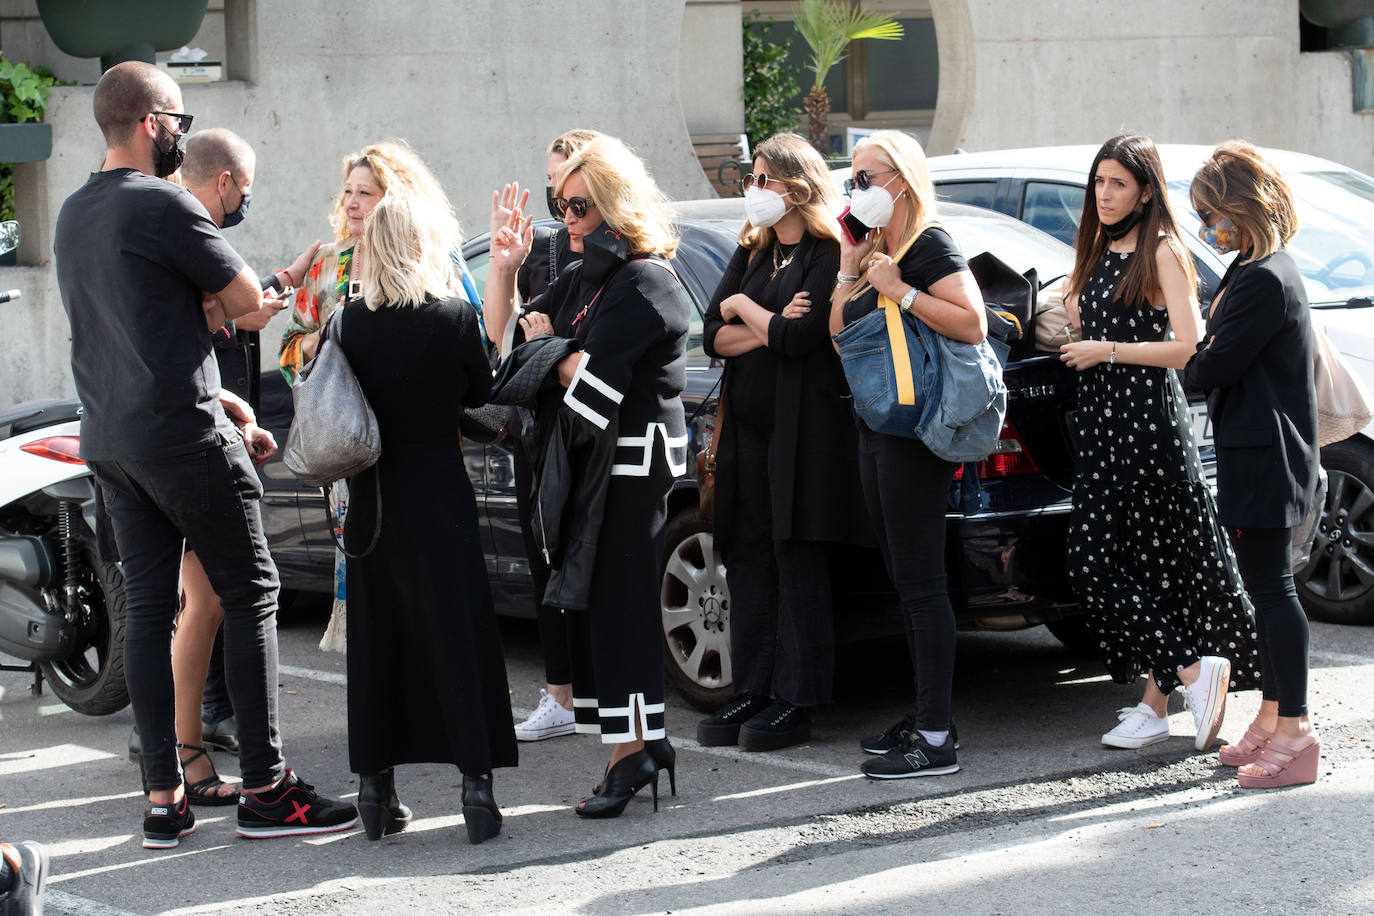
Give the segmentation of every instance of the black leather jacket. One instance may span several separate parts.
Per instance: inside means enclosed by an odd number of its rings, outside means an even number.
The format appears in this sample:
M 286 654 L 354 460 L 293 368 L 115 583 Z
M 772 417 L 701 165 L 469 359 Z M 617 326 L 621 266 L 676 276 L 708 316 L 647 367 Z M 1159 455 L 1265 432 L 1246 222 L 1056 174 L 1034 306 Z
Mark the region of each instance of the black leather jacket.
M 551 570 L 544 596 L 545 605 L 582 611 L 588 607 L 597 545 L 619 426 L 614 419 L 602 430 L 563 403 L 564 392 L 556 377 L 557 363 L 580 348 L 576 340 L 545 335 L 517 346 L 497 369 L 490 402 L 515 405 L 522 445 L 530 457 L 533 481 L 532 522 L 535 541 Z

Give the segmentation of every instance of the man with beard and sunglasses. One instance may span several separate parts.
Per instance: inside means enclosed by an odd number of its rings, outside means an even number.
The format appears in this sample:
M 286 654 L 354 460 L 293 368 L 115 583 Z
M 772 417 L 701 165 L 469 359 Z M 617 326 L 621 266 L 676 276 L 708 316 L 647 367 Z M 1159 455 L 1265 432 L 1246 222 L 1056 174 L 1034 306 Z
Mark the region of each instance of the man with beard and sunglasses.
M 226 241 L 204 207 L 186 190 L 161 180 L 181 164 L 180 140 L 192 124 L 175 81 L 151 64 L 135 61 L 114 66 L 103 75 L 94 92 L 94 113 L 107 145 L 104 165 L 65 201 L 58 218 L 54 244 L 59 287 L 72 330 L 72 369 L 83 404 L 81 452 L 100 485 L 120 555 L 127 599 L 125 675 L 144 747 L 143 766 L 149 799 L 143 822 L 144 848 L 172 848 L 195 827 L 176 753 L 172 672 L 168 643 L 177 606 L 177 581 L 184 542 L 197 553 L 223 606 L 228 687 L 238 724 L 244 790 L 238 805 L 238 833 L 249 838 L 338 831 L 357 823 L 354 806 L 322 797 L 285 767 L 277 724 L 277 573 L 267 548 L 257 501 L 263 493 L 243 436 L 221 407 L 219 374 L 207 329 L 260 310 L 262 297 L 258 278 Z

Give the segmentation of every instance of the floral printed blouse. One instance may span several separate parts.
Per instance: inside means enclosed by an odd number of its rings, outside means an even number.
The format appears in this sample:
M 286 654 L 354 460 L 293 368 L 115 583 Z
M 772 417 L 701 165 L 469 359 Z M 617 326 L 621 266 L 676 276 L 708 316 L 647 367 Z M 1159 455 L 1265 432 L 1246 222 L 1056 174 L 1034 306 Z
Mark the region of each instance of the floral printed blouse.
M 296 293 L 289 322 L 279 347 L 279 366 L 289 385 L 293 385 L 304 362 L 302 346 L 306 336 L 319 330 L 333 311 L 346 297 L 355 240 L 348 239 L 321 247 L 317 258 L 308 270 L 303 284 Z

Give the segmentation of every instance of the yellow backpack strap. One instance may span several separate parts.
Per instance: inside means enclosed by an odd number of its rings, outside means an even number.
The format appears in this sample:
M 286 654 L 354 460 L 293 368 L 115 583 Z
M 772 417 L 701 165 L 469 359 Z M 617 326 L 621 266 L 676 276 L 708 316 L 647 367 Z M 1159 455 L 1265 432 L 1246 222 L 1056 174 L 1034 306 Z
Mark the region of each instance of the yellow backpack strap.
M 915 370 L 908 347 L 899 304 L 879 293 L 879 307 L 884 310 L 886 324 L 893 361 L 899 405 L 915 406 Z M 939 224 L 931 223 L 899 249 L 893 256 L 893 262 L 899 262 L 909 249 L 926 229 Z

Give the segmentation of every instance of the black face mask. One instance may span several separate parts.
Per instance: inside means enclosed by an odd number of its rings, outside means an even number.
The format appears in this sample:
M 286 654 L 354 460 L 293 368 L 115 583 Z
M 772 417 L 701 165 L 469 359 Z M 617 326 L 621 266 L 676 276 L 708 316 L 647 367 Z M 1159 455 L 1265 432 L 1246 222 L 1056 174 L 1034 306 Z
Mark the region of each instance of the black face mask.
M 245 219 L 251 203 L 251 187 L 247 190 L 241 191 L 241 203 L 233 212 L 226 211 L 223 217 L 222 228 L 229 228 L 238 225 Z M 223 209 L 223 200 L 221 196 L 221 205 Z
M 171 136 L 171 145 L 166 149 L 161 148 L 155 139 L 154 173 L 156 177 L 164 178 L 176 172 L 182 164 L 184 157 L 184 151 L 180 145 L 181 135 L 168 133 L 160 122 L 157 122 L 160 137 L 163 133 Z
M 596 283 L 603 283 L 620 266 L 628 260 L 628 247 L 622 236 L 604 222 L 584 238 L 583 267 L 583 276 Z
M 1113 224 L 1101 224 L 1102 231 L 1110 241 L 1117 241 L 1130 232 L 1140 221 L 1149 205 L 1149 201 L 1145 201 L 1140 210 L 1133 211 L 1120 220 Z
M 555 219 L 561 221 L 561 217 L 554 204 L 555 196 L 554 188 L 551 186 L 546 186 L 546 201 L 549 213 Z

